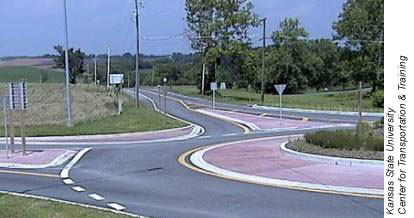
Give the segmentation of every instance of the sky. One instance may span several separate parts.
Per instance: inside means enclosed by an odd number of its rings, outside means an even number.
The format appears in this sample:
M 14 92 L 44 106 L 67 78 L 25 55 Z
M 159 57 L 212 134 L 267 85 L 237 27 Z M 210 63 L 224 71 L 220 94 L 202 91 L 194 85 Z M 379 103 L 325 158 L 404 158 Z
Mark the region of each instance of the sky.
M 9 56 L 36 56 L 48 53 L 54 54 L 53 45 L 64 44 L 64 21 L 63 0 L 0 0 L 0 57 Z M 88 54 L 101 54 L 107 52 L 107 46 L 111 45 L 112 54 L 122 54 L 126 52 L 134 53 L 135 43 L 135 33 L 133 17 L 133 0 L 68 0 L 69 47 L 80 48 Z M 160 55 L 175 52 L 187 53 L 192 52 L 189 41 L 183 37 L 178 35 L 186 30 L 184 0 L 145 0 L 140 9 L 140 19 L 141 49 L 139 53 Z M 269 35 L 278 28 L 280 22 L 285 18 L 299 18 L 311 38 L 329 38 L 333 35 L 332 25 L 340 13 L 345 0 L 250 0 L 255 5 L 254 12 L 260 17 L 268 17 L 267 34 Z M 259 38 L 263 28 L 258 28 L 251 28 L 250 33 L 253 37 L 253 45 L 260 45 Z

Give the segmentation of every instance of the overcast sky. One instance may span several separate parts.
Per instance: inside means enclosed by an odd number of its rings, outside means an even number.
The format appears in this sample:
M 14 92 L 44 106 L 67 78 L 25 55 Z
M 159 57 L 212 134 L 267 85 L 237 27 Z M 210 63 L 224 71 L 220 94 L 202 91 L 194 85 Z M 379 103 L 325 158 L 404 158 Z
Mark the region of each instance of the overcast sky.
M 48 53 L 54 53 L 53 45 L 64 43 L 63 0 L 0 0 L 0 56 L 41 55 Z M 111 44 L 113 53 L 122 54 L 128 51 L 133 52 L 134 46 L 134 36 L 135 32 L 132 19 L 133 0 L 68 0 L 69 38 L 70 47 L 80 48 L 88 53 L 105 53 L 107 44 Z M 141 53 L 150 54 L 167 54 L 173 52 L 181 52 L 186 53 L 191 52 L 189 41 L 182 37 L 173 37 L 185 31 L 186 25 L 184 20 L 185 14 L 184 4 L 185 0 L 145 0 L 141 9 Z M 312 38 L 317 37 L 332 37 L 332 24 L 337 18 L 342 9 L 345 0 L 251 0 L 255 6 L 254 11 L 261 17 L 268 17 L 268 35 L 277 28 L 280 21 L 287 17 L 298 17 Z M 250 34 L 257 37 L 252 39 L 255 44 L 259 44 L 258 39 L 262 29 L 251 29 Z

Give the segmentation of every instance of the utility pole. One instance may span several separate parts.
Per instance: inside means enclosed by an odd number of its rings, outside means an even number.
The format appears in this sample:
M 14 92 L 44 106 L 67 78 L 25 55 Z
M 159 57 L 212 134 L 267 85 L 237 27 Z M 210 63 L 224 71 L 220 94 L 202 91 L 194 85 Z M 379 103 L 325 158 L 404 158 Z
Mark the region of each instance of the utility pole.
M 97 85 L 97 57 L 95 53 L 94 62 L 94 84 Z
M 205 83 L 205 75 L 206 65 L 204 61 L 205 46 L 203 46 L 202 55 L 202 63 L 203 61 L 202 68 L 202 79 L 201 90 L 201 94 L 204 95 Z
M 136 106 L 139 107 L 139 101 L 140 83 L 139 62 L 139 52 L 140 48 L 139 37 L 139 11 L 138 0 L 135 0 L 135 15 L 136 33 L 136 61 L 135 84 L 136 102 Z
M 109 82 L 110 78 L 110 57 L 111 47 L 112 46 L 108 45 L 108 57 L 107 72 L 107 87 L 109 90 L 110 82 L 110 80 Z
M 265 66 L 265 58 L 266 40 L 266 22 L 267 18 L 264 18 L 259 21 L 262 22 L 263 22 L 263 40 L 262 57 L 262 65 L 261 82 L 261 102 L 263 105 L 264 101 L 264 84 Z
M 71 97 L 70 93 L 69 74 L 69 58 L 68 49 L 69 45 L 68 40 L 68 32 L 67 11 L 67 5 L 66 0 L 63 1 L 64 5 L 64 9 L 65 33 L 65 101 L 66 121 L 66 127 L 69 128 L 73 127 L 72 118 Z

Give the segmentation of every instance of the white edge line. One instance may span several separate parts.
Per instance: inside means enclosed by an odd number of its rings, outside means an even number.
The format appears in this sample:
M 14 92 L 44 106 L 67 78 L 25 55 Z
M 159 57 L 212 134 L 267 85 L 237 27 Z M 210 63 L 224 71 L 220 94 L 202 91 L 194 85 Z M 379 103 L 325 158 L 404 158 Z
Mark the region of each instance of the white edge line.
M 6 194 L 14 196 L 27 198 L 41 200 L 49 201 L 53 202 L 66 204 L 76 206 L 103 211 L 127 216 L 131 217 L 142 218 L 150 218 L 148 217 L 142 216 L 131 213 L 120 211 L 115 210 L 107 208 L 100 207 L 91 205 L 78 203 L 69 201 L 61 200 L 53 198 L 40 196 L 31 195 L 27 194 L 23 194 L 5 191 L 0 191 L 1 194 Z
M 75 156 L 62 170 L 60 173 L 60 177 L 63 178 L 69 178 L 69 172 L 74 165 L 89 151 L 92 149 L 90 148 L 84 148 L 77 154 Z

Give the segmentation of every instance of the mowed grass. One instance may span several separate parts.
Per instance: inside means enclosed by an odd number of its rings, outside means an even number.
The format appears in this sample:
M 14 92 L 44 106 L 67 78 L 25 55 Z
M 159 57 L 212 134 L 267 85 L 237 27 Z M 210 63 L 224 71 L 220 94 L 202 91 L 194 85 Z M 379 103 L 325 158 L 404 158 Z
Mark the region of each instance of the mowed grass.
M 346 92 L 317 93 L 297 95 L 283 95 L 282 100 L 282 107 L 310 109 L 347 111 L 357 111 L 357 91 L 348 91 Z M 252 92 L 242 89 L 230 89 L 226 90 L 218 90 L 216 97 L 217 101 L 236 104 L 261 104 L 261 97 L 259 93 Z M 173 86 L 173 92 L 174 92 L 188 96 L 199 97 L 210 100 L 212 96 L 201 96 L 196 86 Z M 363 91 L 363 111 L 368 112 L 383 112 L 383 108 L 377 108 L 372 105 L 368 91 Z M 279 96 L 275 93 L 274 95 L 266 94 L 264 100 L 264 105 L 271 106 L 279 106 Z
M 26 66 L 0 66 L 0 83 L 14 82 L 18 82 L 24 80 L 29 83 L 62 83 L 64 80 L 64 76 L 63 72 L 54 71 L 54 70 L 38 68 L 34 67 Z
M 117 214 L 100 210 L 77 206 L 60 203 L 44 200 L 40 200 L 36 199 L 19 197 L 10 195 L 0 194 L 0 218 L 44 218 L 48 217 L 53 218 L 76 218 L 80 217 L 85 218 L 128 218 L 129 216 Z
M 131 98 L 127 96 L 121 95 L 120 97 L 124 102 L 124 111 L 122 115 L 117 115 L 116 110 L 116 96 L 109 96 L 105 88 L 88 85 L 77 85 L 72 87 L 73 101 L 73 107 L 74 128 L 65 128 L 65 120 L 63 90 L 63 86 L 52 84 L 45 85 L 37 84 L 29 84 L 29 109 L 26 116 L 29 124 L 26 131 L 27 136 L 63 136 L 86 135 L 107 134 L 141 132 L 146 131 L 159 130 L 185 126 L 186 124 L 156 112 L 149 108 L 143 105 L 139 108 L 135 107 Z M 1 124 L 0 132 L 0 136 L 4 136 L 4 128 Z M 19 128 L 16 128 L 16 136 L 20 135 Z M 4 123 L 1 117 L 1 122 Z M 1 115 L 3 113 L 0 109 Z

